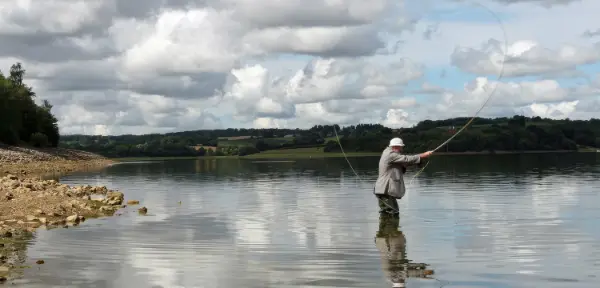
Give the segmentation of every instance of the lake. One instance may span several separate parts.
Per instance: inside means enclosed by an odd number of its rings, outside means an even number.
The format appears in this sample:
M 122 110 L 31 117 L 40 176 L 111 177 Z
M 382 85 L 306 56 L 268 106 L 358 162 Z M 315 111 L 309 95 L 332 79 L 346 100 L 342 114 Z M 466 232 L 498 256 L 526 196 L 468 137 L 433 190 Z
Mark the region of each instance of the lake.
M 357 179 L 344 158 L 338 158 L 267 162 L 247 159 L 173 160 L 117 164 L 99 172 L 73 174 L 60 178 L 62 183 L 101 185 L 124 192 L 126 200 L 135 199 L 148 208 L 147 216 L 138 215 L 136 205 L 122 209 L 122 216 L 88 220 L 78 227 L 66 229 L 39 230 L 28 249 L 29 262 L 42 258 L 46 263 L 26 270 L 24 278 L 14 281 L 16 287 L 283 287 L 392 287 L 392 281 L 405 282 L 407 287 L 598 287 L 600 280 L 600 155 L 592 153 L 556 153 L 558 154 L 437 156 L 413 182 L 409 183 L 417 169 L 411 168 L 406 175 L 407 195 L 399 201 L 401 211 L 399 223 L 388 219 L 380 222 L 377 203 L 371 191 L 377 174 L 378 157 L 350 158 L 351 163 L 363 181 Z M 417 268 L 425 263 L 433 275 Z

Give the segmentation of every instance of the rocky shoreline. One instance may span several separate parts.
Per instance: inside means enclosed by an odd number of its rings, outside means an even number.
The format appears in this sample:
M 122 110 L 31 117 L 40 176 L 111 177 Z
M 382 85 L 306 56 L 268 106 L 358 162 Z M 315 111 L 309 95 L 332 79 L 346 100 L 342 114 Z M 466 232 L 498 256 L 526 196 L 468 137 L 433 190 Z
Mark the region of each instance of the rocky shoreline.
M 113 162 L 99 155 L 82 151 L 56 148 L 52 149 L 40 149 L 4 146 L 0 145 L 0 283 L 12 278 L 26 260 L 26 242 L 33 237 L 35 230 L 39 228 L 51 229 L 61 227 L 77 226 L 88 218 L 96 218 L 106 216 L 112 216 L 118 209 L 126 206 L 123 192 L 111 190 L 104 186 L 71 186 L 62 184 L 55 180 L 45 180 L 43 176 L 51 174 L 64 174 L 76 171 L 88 171 L 92 169 L 100 169 L 112 164 Z M 138 201 L 129 201 L 134 205 Z M 37 264 L 43 264 L 38 260 Z
M 114 162 L 100 155 L 88 152 L 76 150 L 59 148 L 35 148 L 8 146 L 0 144 L 0 176 L 9 174 L 16 175 L 20 177 L 37 177 L 50 174 L 62 174 L 77 171 L 84 171 L 103 168 L 114 163 Z

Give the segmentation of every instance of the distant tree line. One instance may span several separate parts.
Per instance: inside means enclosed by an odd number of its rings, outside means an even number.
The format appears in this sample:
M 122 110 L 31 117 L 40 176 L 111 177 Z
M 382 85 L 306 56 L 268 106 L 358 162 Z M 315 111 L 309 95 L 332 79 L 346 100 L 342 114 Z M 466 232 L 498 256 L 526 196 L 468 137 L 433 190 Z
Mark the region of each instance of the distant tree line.
M 23 82 L 26 72 L 20 63 L 12 65 L 7 76 L 0 71 L 0 142 L 9 145 L 33 145 L 39 147 L 65 147 L 88 151 L 111 157 L 200 156 L 223 155 L 248 155 L 268 150 L 310 147 L 323 147 L 325 152 L 339 152 L 340 148 L 334 133 L 334 126 L 345 152 L 379 152 L 385 148 L 392 137 L 402 137 L 406 145 L 406 153 L 419 152 L 433 149 L 450 137 L 469 121 L 467 117 L 442 120 L 425 120 L 410 128 L 392 129 L 379 124 L 363 124 L 344 127 L 328 125 L 316 125 L 309 129 L 234 129 L 200 130 L 161 134 L 105 136 L 81 135 L 60 135 L 56 117 L 51 112 L 52 106 L 46 99 L 39 105 L 35 103 L 36 93 Z M 498 118 L 476 118 L 473 123 L 441 150 L 449 152 L 520 151 L 600 149 L 600 119 L 580 120 L 555 120 L 537 117 L 514 116 Z
M 186 131 L 162 134 L 104 136 L 92 135 L 62 135 L 60 143 L 61 147 L 76 149 L 97 153 L 109 157 L 165 157 L 188 156 L 226 156 L 237 155 L 242 156 L 275 149 L 287 149 L 301 147 L 312 147 L 324 145 L 325 140 L 315 133 L 299 129 L 232 129 Z M 241 139 L 227 140 L 231 137 L 244 137 Z
M 541 151 L 564 150 L 577 150 L 581 148 L 600 148 L 600 119 L 582 120 L 559 120 L 545 119 L 538 117 L 531 118 L 522 116 L 515 116 L 511 118 L 504 117 L 492 119 L 478 118 L 438 152 L 485 152 L 506 151 Z M 400 136 L 406 144 L 405 149 L 406 153 L 421 152 L 434 149 L 448 139 L 470 120 L 470 118 L 454 118 L 437 121 L 427 120 L 419 123 L 414 127 L 395 130 L 379 125 L 359 125 L 355 127 L 346 127 L 351 132 L 345 131 L 341 133 L 350 137 L 343 137 L 340 142 L 345 151 L 367 151 L 378 152 L 385 148 L 392 137 Z M 337 142 L 331 141 L 326 143 L 325 152 L 338 152 L 340 148 Z
M 5 76 L 0 70 L 0 142 L 10 145 L 19 145 L 26 144 L 41 147 L 56 147 L 60 141 L 59 130 L 57 120 L 51 112 L 52 106 L 48 101 L 44 100 L 42 105 L 37 105 L 34 100 L 36 95 L 29 86 L 23 82 L 25 71 L 19 62 L 11 66 L 9 74 Z
M 317 125 L 309 129 L 238 129 L 202 130 L 162 134 L 107 136 L 62 135 L 60 146 L 90 151 L 111 157 L 193 156 L 232 155 L 248 155 L 268 150 L 313 147 L 324 147 L 324 152 L 341 152 L 332 125 Z M 543 150 L 576 150 L 582 148 L 600 148 L 600 119 L 593 119 L 584 121 L 543 119 L 539 117 L 530 118 L 519 116 L 489 119 L 485 118 L 478 118 L 465 130 L 439 151 L 448 152 L 538 151 Z M 378 124 L 364 124 L 342 127 L 336 125 L 335 128 L 345 152 L 380 152 L 386 147 L 392 137 L 402 137 L 407 146 L 405 148 L 406 153 L 419 152 L 433 149 L 457 132 L 471 118 L 453 118 L 444 120 L 425 120 L 410 128 L 394 129 Z

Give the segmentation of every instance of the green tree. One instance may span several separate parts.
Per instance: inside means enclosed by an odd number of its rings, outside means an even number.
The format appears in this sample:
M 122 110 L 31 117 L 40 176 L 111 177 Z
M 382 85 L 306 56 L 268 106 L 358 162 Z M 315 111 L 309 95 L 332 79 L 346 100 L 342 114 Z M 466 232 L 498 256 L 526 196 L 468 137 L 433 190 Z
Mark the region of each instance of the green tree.
M 36 95 L 30 87 L 24 83 L 25 75 L 26 71 L 19 62 L 11 66 L 8 77 L 4 76 L 0 70 L 0 141 L 6 144 L 15 145 L 23 143 L 32 143 L 36 145 L 49 145 L 55 147 L 59 144 L 60 137 L 57 120 L 51 112 L 52 105 L 45 99 L 40 107 L 35 102 Z M 48 140 L 42 140 L 44 138 Z

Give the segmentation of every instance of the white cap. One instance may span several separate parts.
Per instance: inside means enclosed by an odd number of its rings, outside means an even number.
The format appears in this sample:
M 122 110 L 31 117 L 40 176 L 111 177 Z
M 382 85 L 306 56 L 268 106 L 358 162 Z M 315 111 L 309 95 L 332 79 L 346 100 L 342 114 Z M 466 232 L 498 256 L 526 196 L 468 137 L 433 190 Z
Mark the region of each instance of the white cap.
M 393 283 L 393 286 L 391 287 L 405 287 L 404 283 Z
M 391 147 L 394 146 L 405 146 L 402 139 L 396 137 L 396 138 L 391 139 L 389 146 Z

